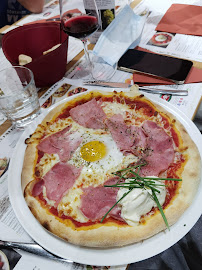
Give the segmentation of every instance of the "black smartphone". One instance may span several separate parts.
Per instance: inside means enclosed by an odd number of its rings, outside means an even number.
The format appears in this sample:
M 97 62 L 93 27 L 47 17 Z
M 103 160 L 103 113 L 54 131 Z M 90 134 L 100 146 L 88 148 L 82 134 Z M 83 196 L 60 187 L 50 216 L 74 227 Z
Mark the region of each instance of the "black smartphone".
M 118 62 L 118 69 L 128 72 L 138 72 L 158 77 L 167 79 L 172 81 L 178 84 L 183 84 L 193 64 L 192 61 L 175 58 L 151 53 L 140 51 L 133 49 L 129 49 L 120 59 Z

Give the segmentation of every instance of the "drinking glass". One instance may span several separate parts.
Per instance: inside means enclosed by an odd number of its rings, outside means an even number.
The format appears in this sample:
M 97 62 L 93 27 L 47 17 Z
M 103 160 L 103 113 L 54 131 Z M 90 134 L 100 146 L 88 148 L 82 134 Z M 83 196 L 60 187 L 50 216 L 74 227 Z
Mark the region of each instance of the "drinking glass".
M 76 78 L 88 77 L 89 73 L 93 79 L 106 79 L 106 75 L 102 76 L 106 70 L 105 65 L 103 69 L 103 63 L 104 61 L 91 53 L 89 53 L 87 46 L 87 38 L 100 28 L 100 20 L 101 20 L 99 12 L 97 8 L 96 1 L 94 0 L 90 0 L 90 9 L 85 9 L 83 1 L 79 0 L 60 0 L 59 3 L 60 7 L 60 11 L 61 23 L 63 31 L 68 34 L 68 35 L 81 40 L 83 44 L 86 61 L 78 67 L 77 66 L 77 71 Z M 108 74 L 111 73 L 108 69 Z
M 14 66 L 0 71 L 0 110 L 12 123 L 16 128 L 22 129 L 33 121 L 40 113 L 40 106 L 38 98 L 37 90 L 35 85 L 34 78 L 32 71 L 25 67 L 19 66 Z

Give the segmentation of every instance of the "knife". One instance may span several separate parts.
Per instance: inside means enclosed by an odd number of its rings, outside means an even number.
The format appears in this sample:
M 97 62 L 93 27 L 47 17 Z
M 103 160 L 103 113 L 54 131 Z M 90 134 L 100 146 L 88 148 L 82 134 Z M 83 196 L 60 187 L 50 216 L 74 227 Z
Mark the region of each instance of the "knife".
M 165 94 L 181 96 L 186 96 L 188 95 L 188 91 L 186 90 L 181 90 L 163 89 L 157 89 L 153 88 L 139 87 L 139 90 L 144 91 L 149 93 L 158 94 Z M 118 82 L 113 82 L 95 81 L 84 81 L 83 84 L 85 85 L 96 86 L 100 86 L 114 88 L 128 88 L 132 86 L 131 84 Z
M 72 263 L 74 261 L 70 261 L 72 260 L 62 258 L 51 253 L 46 250 L 39 245 L 35 243 L 26 243 L 16 242 L 6 241 L 0 240 L 0 247 L 7 247 L 19 249 L 30 253 L 51 259 L 57 261 Z
M 183 96 L 187 96 L 188 94 L 188 90 L 180 90 L 164 89 L 159 89 L 149 88 L 143 87 L 139 87 L 139 90 L 144 91 L 149 93 L 158 94 L 166 94 L 170 95 Z

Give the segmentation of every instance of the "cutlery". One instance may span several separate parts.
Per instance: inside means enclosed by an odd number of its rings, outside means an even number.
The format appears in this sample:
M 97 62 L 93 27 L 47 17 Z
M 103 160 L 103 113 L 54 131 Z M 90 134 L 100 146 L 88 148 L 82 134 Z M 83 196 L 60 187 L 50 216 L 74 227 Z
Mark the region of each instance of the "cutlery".
M 188 94 L 188 90 L 180 90 L 164 89 L 159 89 L 149 88 L 143 87 L 139 87 L 139 90 L 144 91 L 149 93 L 158 94 L 166 94 L 180 96 L 187 96 Z
M 6 241 L 0 240 L 0 247 L 7 247 L 19 249 L 30 253 L 51 259 L 57 261 L 72 263 L 74 261 L 70 261 L 72 260 L 62 258 L 51 253 L 46 250 L 39 245 L 35 243 L 24 243 L 18 242 Z
M 168 94 L 182 96 L 186 96 L 188 95 L 188 91 L 186 90 L 182 90 L 164 89 L 151 88 L 143 87 L 139 87 L 139 90 L 144 91 L 149 93 L 158 94 Z M 128 88 L 132 86 L 131 84 L 118 82 L 113 82 L 95 81 L 84 81 L 83 83 L 84 85 L 97 86 L 109 87 L 116 88 Z

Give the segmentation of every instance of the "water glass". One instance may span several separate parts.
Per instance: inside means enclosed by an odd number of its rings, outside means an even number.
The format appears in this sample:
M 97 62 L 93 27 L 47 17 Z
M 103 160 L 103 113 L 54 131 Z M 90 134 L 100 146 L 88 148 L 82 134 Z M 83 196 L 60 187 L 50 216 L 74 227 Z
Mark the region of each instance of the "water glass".
M 23 128 L 32 122 L 40 113 L 40 106 L 38 98 L 37 90 L 35 85 L 34 78 L 32 71 L 25 67 L 19 66 L 14 66 L 0 71 L 0 111 L 10 120 L 11 120 L 13 125 L 17 128 Z

